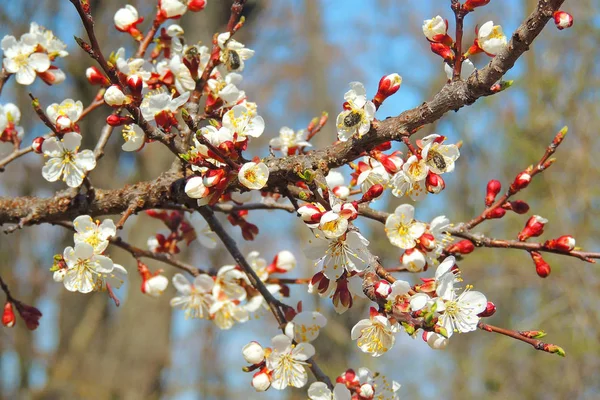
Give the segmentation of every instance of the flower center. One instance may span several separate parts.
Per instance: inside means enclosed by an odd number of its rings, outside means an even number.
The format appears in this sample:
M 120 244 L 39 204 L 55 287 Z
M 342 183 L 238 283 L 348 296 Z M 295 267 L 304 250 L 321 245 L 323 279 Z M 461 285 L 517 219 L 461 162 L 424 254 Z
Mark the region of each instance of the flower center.
M 388 349 L 383 342 L 382 338 L 386 333 L 382 326 L 379 324 L 374 324 L 362 330 L 362 335 L 356 344 L 360 347 L 366 346 L 367 352 L 371 353 L 378 352 L 386 352 Z

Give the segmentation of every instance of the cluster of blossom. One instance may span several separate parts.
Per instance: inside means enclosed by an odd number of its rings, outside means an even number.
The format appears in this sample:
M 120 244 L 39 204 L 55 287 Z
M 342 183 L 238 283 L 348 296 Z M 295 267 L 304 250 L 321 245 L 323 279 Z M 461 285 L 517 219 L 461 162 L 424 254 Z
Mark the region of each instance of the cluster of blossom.
M 351 369 L 349 369 L 336 378 L 336 383 L 332 392 L 324 382 L 316 382 L 311 385 L 308 390 L 309 399 L 314 400 L 369 400 L 373 399 L 392 400 L 400 399 L 396 393 L 402 386 L 397 382 L 389 379 L 383 375 L 363 367 L 358 369 L 358 373 Z
M 395 340 L 395 334 L 403 328 L 410 335 L 414 336 L 419 328 L 423 329 L 423 339 L 434 349 L 443 349 L 454 332 L 470 332 L 476 330 L 480 318 L 491 316 L 495 311 L 495 307 L 482 293 L 471 290 L 472 286 L 468 285 L 462 292 L 455 285 L 462 281 L 454 256 L 449 256 L 442 261 L 436 270 L 434 278 L 422 278 L 422 283 L 412 286 L 406 281 L 398 280 L 392 283 L 382 279 L 374 283 L 374 292 L 381 305 L 381 309 L 371 308 L 370 317 L 359 321 L 352 329 L 351 336 L 361 350 L 377 358 L 393 347 Z
M 95 291 L 110 291 L 114 288 L 119 288 L 125 280 L 127 273 L 126 269 L 120 265 L 113 262 L 105 253 L 110 238 L 116 235 L 116 228 L 114 222 L 108 218 L 103 221 L 94 221 L 88 214 L 76 218 L 73 222 L 74 230 L 74 247 L 66 247 L 62 255 L 54 256 L 53 275 L 53 279 L 57 282 L 62 282 L 67 290 L 74 292 L 89 293 Z
M 24 85 L 31 85 L 35 80 L 37 75 L 48 85 L 58 84 L 64 81 L 65 77 L 64 72 L 52 64 L 58 57 L 63 57 L 67 56 L 66 46 L 62 41 L 55 37 L 52 32 L 40 26 L 36 23 L 32 22 L 28 33 L 22 34 L 18 41 L 13 35 L 5 35 L 0 43 L 4 54 L 3 63 L 4 70 L 9 74 L 14 74 L 17 83 Z
M 8 103 L 0 106 L 0 156 L 2 156 L 13 151 L 13 149 L 18 148 L 24 135 L 24 129 L 19 125 L 21 117 L 21 113 L 18 107 L 12 103 Z
M 191 284 L 188 279 L 179 273 L 173 276 L 172 283 L 178 292 L 179 296 L 173 298 L 170 303 L 172 307 L 179 307 L 184 310 L 186 318 L 196 318 L 212 320 L 220 329 L 229 329 L 237 323 L 242 323 L 248 321 L 251 314 L 268 307 L 264 298 L 251 284 L 246 274 L 239 266 L 228 265 L 220 268 L 215 277 L 205 274 L 197 275 Z M 269 265 L 256 251 L 249 253 L 246 259 L 270 293 L 279 293 L 284 296 L 289 294 L 289 288 L 284 285 L 267 283 L 271 274 L 285 273 L 296 267 L 296 259 L 291 252 L 285 250 L 278 253 Z

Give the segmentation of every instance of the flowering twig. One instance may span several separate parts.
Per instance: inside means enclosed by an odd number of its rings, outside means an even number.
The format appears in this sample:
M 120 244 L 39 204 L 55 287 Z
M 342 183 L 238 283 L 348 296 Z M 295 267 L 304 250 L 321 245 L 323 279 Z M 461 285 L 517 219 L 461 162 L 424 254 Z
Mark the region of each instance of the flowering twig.
M 478 328 L 484 331 L 498 333 L 521 341 L 529 344 L 535 348 L 535 349 L 554 354 L 557 354 L 563 357 L 566 355 L 564 351 L 561 347 L 551 344 L 546 343 L 532 337 L 528 337 L 530 332 L 523 332 L 515 331 L 508 329 L 498 327 L 480 322 L 478 324 Z M 542 332 L 540 332 L 540 336 L 544 336 Z

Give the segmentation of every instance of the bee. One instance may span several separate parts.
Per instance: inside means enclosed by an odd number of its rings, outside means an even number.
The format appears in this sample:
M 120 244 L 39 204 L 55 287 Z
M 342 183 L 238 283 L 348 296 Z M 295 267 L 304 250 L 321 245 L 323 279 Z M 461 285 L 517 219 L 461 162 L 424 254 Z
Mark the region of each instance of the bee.
M 230 71 L 234 71 L 240 68 L 241 66 L 241 59 L 238 53 L 234 50 L 229 49 L 227 52 L 226 57 L 226 62 L 227 66 Z
M 344 117 L 343 122 L 346 127 L 352 127 L 359 123 L 361 119 L 361 117 L 360 113 L 355 111 L 351 111 L 349 114 Z
M 440 170 L 445 170 L 447 165 L 446 164 L 444 157 L 439 153 L 430 151 L 428 154 L 427 158 L 427 162 L 433 162 L 434 165 Z

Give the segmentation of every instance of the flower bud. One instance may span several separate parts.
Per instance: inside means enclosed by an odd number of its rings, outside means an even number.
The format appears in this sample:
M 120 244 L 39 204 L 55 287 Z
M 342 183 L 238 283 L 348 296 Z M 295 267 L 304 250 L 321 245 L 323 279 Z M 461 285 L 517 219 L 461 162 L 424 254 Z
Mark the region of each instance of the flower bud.
M 265 391 L 270 388 L 271 383 L 269 374 L 267 369 L 264 368 L 258 372 L 253 376 L 252 381 L 252 385 L 257 392 L 261 392 Z
M 141 40 L 143 38 L 143 34 L 137 29 L 136 25 L 144 21 L 144 17 L 139 17 L 137 9 L 131 5 L 126 5 L 125 7 L 118 10 L 115 14 L 113 19 L 116 29 L 122 32 L 126 32 L 128 33 L 137 40 Z
M 153 297 L 159 297 L 164 291 L 167 287 L 169 282 L 165 276 L 161 275 L 155 275 L 143 282 L 142 287 L 142 293 L 149 295 Z
M 398 172 L 401 168 L 403 164 L 403 161 L 398 152 L 395 152 L 391 155 L 386 155 L 381 153 L 375 158 L 379 161 L 389 174 L 394 174 Z
M 111 85 L 106 91 L 104 95 L 104 101 L 110 106 L 114 107 L 118 107 L 127 104 L 131 103 L 131 98 L 125 95 L 121 89 L 118 85 Z
M 112 114 L 107 117 L 106 121 L 108 125 L 115 127 L 133 123 L 134 122 L 131 116 L 121 116 L 114 114 Z
M 550 249 L 563 251 L 567 252 L 571 251 L 575 248 L 576 242 L 572 235 L 563 235 L 556 239 L 549 240 L 545 242 L 544 247 Z
M 439 15 L 431 19 L 423 21 L 422 31 L 428 41 L 438 43 L 442 42 L 446 44 L 451 44 L 451 39 L 448 41 L 447 31 L 448 27 L 448 21 L 444 19 Z
M 479 7 L 486 5 L 491 1 L 489 0 L 468 0 L 464 3 L 463 7 L 464 9 L 469 11 L 473 11 L 474 8 Z
M 141 98 L 142 94 L 143 84 L 143 80 L 139 75 L 135 74 L 130 76 L 127 79 L 127 84 L 130 89 L 133 96 L 137 98 Z
M 111 83 L 110 82 L 107 77 L 103 75 L 101 71 L 100 71 L 97 67 L 93 66 L 86 69 L 86 76 L 88 80 L 88 82 L 94 85 L 107 86 Z
M 375 105 L 380 105 L 386 99 L 390 96 L 396 93 L 399 89 L 401 85 L 402 81 L 402 77 L 397 74 L 398 73 L 394 73 L 389 75 L 383 76 L 380 80 L 377 93 L 374 99 Z
M 496 310 L 496 307 L 494 303 L 490 301 L 488 301 L 485 310 L 478 314 L 478 316 L 483 318 L 488 317 L 489 317 L 495 314 Z
M 188 180 L 184 189 L 185 193 L 191 198 L 198 199 L 206 197 L 210 192 L 208 188 L 204 184 L 203 178 L 196 176 Z
M 43 138 L 45 137 L 36 137 L 32 142 L 32 148 L 35 153 L 41 154 L 43 153 L 42 148 L 43 143 L 45 139 Z
M 436 244 L 435 238 L 432 234 L 428 233 L 424 233 L 418 240 L 420 244 L 424 249 L 428 251 L 432 251 L 435 248 Z
M 337 186 L 332 189 L 333 193 L 339 198 L 343 200 L 345 200 L 349 197 L 350 193 L 350 189 L 346 186 L 342 185 L 343 186 Z
M 551 269 L 548 263 L 543 259 L 541 254 L 539 252 L 531 251 L 530 254 L 535 264 L 536 269 L 536 273 L 541 277 L 544 278 L 548 276 L 551 272 Z
M 374 200 L 381 196 L 384 190 L 384 189 L 383 185 L 379 184 L 374 184 L 376 185 L 371 186 L 367 191 L 362 197 L 360 202 L 369 202 Z
M 46 71 L 42 72 L 38 72 L 38 76 L 48 85 L 56 85 L 62 83 L 66 78 L 66 74 L 62 70 L 55 66 L 51 65 Z
M 556 27 L 560 30 L 567 29 L 565 28 L 570 28 L 573 24 L 573 16 L 568 13 L 564 11 L 560 10 L 559 10 L 555 12 L 554 12 L 553 16 Z
M 205 187 L 209 188 L 219 184 L 225 176 L 226 174 L 224 169 L 219 169 L 215 170 L 211 170 L 207 171 L 207 172 L 203 178 L 203 183 Z
M 453 244 L 448 248 L 448 252 L 453 253 L 464 254 L 468 254 L 474 251 L 475 246 L 474 245 L 470 240 L 466 239 L 465 239 Z
M 316 292 L 321 295 L 324 295 L 330 292 L 330 285 L 331 281 L 321 272 L 317 272 L 312 278 L 308 286 L 308 293 L 314 293 Z
M 306 204 L 298 209 L 298 213 L 300 217 L 309 227 L 314 227 L 310 225 L 313 225 L 315 227 L 319 224 L 320 218 L 323 214 L 323 210 L 312 204 Z
M 544 227 L 548 220 L 539 216 L 535 215 L 530 217 L 522 231 L 519 233 L 518 238 L 519 241 L 524 241 L 532 237 L 536 237 L 540 236 L 543 232 Z
M 426 188 L 429 193 L 436 194 L 440 193 L 445 187 L 445 183 L 442 177 L 439 175 L 432 172 L 429 172 L 426 178 Z
M 263 347 L 256 341 L 252 341 L 243 347 L 242 352 L 244 359 L 250 364 L 258 364 L 262 362 L 265 358 L 265 351 Z
M 400 263 L 402 267 L 411 272 L 420 272 L 424 270 L 427 264 L 426 256 L 419 250 L 415 248 L 411 249 L 407 249 L 400 257 Z
M 16 318 L 14 313 L 13 306 L 11 302 L 7 301 L 4 306 L 4 309 L 2 317 L 2 324 L 7 327 L 12 327 L 14 326 L 16 322 Z
M 448 344 L 449 340 L 441 335 L 437 334 L 438 333 L 424 331 L 422 337 L 432 349 L 441 350 L 445 348 Z
M 522 189 L 526 188 L 529 184 L 531 180 L 531 174 L 526 171 L 522 171 L 524 172 L 519 173 L 511 186 L 512 191 L 515 192 Z
M 370 384 L 366 383 L 359 387 L 359 396 L 362 398 L 368 399 L 373 397 L 375 392 L 373 386 Z
M 503 218 L 507 211 L 502 208 L 498 207 L 489 212 L 486 216 L 489 219 L 498 219 Z
M 486 207 L 487 207 L 491 206 L 494 202 L 496 197 L 501 190 L 501 182 L 497 180 L 490 180 L 487 185 L 487 189 L 486 193 L 485 202 Z
M 508 202 L 502 205 L 502 208 L 506 210 L 510 210 L 518 214 L 524 214 L 528 212 L 530 208 L 528 204 L 524 201 L 520 200 L 518 200 L 514 201 Z
M 166 34 L 171 38 L 183 36 L 184 35 L 184 31 L 182 27 L 180 25 L 176 24 L 171 24 L 166 30 Z
M 441 43 L 430 43 L 431 49 L 432 52 L 438 55 L 443 58 L 445 62 L 450 62 L 454 61 L 454 54 L 451 48 L 448 46 Z
M 297 264 L 297 261 L 295 257 L 291 252 L 287 250 L 283 250 L 278 253 L 274 258 L 272 263 L 267 268 L 268 273 L 284 273 L 289 271 L 295 268 Z
M 192 12 L 197 12 L 203 10 L 206 4 L 206 0 L 188 0 L 188 10 Z
M 389 282 L 385 280 L 381 280 L 377 282 L 376 282 L 374 286 L 376 296 L 377 296 L 382 299 L 386 299 L 391 292 L 392 288 Z

